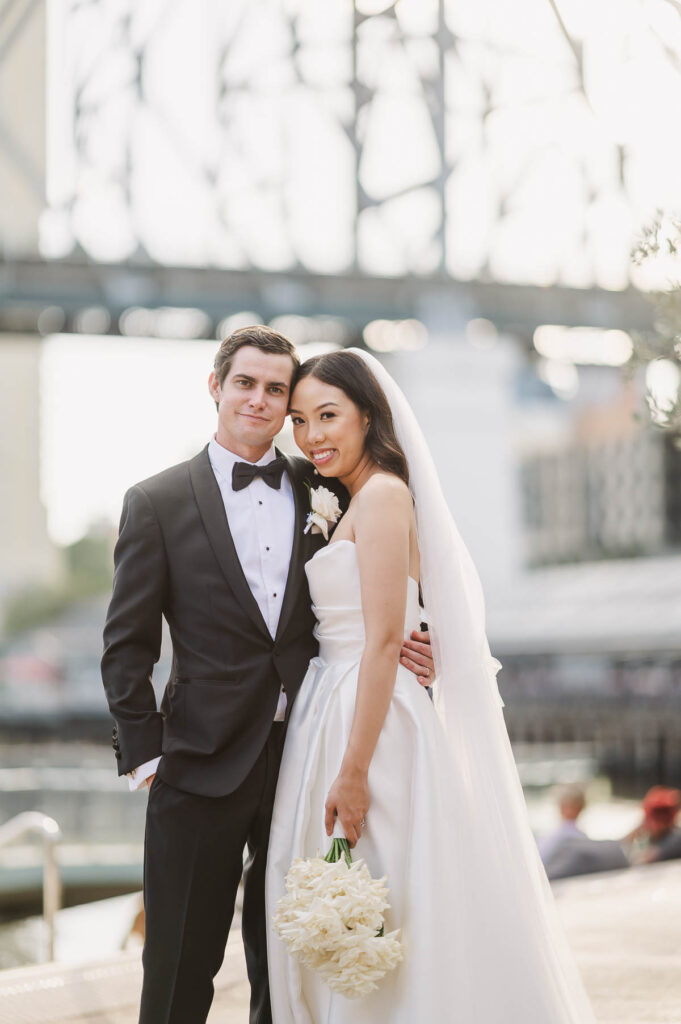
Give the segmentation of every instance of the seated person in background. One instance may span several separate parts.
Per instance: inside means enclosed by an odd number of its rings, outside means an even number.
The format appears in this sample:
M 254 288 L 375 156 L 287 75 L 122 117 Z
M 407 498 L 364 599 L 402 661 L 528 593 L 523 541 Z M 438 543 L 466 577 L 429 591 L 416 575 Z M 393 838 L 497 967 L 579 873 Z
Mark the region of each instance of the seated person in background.
M 563 786 L 558 792 L 558 804 L 562 821 L 556 829 L 539 840 L 539 851 L 549 880 L 629 867 L 629 863 L 620 843 L 614 840 L 592 840 L 577 826 L 577 820 L 586 805 L 584 790 L 579 785 Z
M 539 851 L 542 861 L 546 864 L 558 848 L 562 846 L 568 837 L 580 836 L 586 838 L 585 834 L 577 825 L 577 819 L 584 809 L 586 802 L 584 789 L 578 785 L 566 785 L 559 788 L 557 792 L 557 801 L 561 822 L 555 829 L 539 839 L 538 844 Z
M 631 864 L 646 864 L 655 862 L 681 858 L 681 829 L 676 826 L 676 819 L 681 809 L 681 794 L 679 790 L 656 785 L 649 790 L 642 802 L 643 820 L 623 841 Z

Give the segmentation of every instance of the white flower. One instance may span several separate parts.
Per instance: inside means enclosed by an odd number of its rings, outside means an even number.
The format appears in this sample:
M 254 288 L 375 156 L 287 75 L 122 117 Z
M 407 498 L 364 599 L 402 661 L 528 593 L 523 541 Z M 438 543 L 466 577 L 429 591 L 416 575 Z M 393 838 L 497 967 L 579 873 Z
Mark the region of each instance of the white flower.
M 321 533 L 328 542 L 328 527 L 336 523 L 342 514 L 337 496 L 327 488 L 321 486 L 314 489 L 310 488 L 310 500 L 311 510 L 307 517 L 307 523 L 304 532 Z
M 381 978 L 388 972 L 394 969 L 403 958 L 404 954 L 398 931 L 380 937 L 367 928 L 357 928 L 354 934 L 350 933 L 345 936 L 332 966 L 330 962 L 321 968 L 322 975 L 331 989 L 347 998 L 358 998 L 376 989 Z
M 375 989 L 379 980 L 404 958 L 398 931 L 382 934 L 385 910 L 389 908 L 386 878 L 374 880 L 362 860 L 348 865 L 344 859 L 330 863 L 320 857 L 294 861 L 286 877 L 286 895 L 280 899 L 273 922 L 275 929 L 288 946 L 290 953 L 304 966 L 317 971 L 332 990 L 350 998 L 360 997 Z

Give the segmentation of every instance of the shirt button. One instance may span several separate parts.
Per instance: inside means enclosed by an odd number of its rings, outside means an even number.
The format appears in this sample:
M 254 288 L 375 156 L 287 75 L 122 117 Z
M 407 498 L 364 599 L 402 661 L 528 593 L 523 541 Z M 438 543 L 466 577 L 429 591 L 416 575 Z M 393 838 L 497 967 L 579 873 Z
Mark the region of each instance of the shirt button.
M 277 596 L 277 594 L 275 593 L 273 593 L 273 597 L 276 598 Z
M 258 500 L 258 504 L 261 505 L 263 504 L 262 500 Z

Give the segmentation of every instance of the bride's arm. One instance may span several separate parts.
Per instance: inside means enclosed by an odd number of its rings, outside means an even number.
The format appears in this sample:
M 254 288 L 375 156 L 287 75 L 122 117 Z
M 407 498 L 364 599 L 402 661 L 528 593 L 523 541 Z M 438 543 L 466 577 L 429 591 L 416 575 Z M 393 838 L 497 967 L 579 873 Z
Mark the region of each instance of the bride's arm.
M 368 770 L 393 693 L 403 639 L 409 565 L 409 536 L 413 505 L 407 487 L 396 478 L 377 475 L 369 481 L 357 496 L 354 523 L 355 541 L 359 566 L 362 602 L 366 639 L 360 666 L 353 722 L 340 771 L 328 794 L 325 808 L 327 833 L 331 836 L 336 812 L 340 820 L 347 838 L 353 846 L 361 834 L 361 822 L 369 807 Z

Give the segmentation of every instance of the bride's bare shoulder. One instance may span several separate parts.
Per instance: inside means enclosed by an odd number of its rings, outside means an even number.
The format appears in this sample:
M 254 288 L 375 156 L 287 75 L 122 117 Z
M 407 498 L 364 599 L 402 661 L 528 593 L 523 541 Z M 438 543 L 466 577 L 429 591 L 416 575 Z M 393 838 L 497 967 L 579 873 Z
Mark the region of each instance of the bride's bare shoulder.
M 412 505 L 410 492 L 406 483 L 394 474 L 386 472 L 377 472 L 367 481 L 356 496 L 357 510 L 370 515 L 373 511 L 384 515 L 388 507 L 394 508 L 396 512 L 403 510 L 410 512 Z

